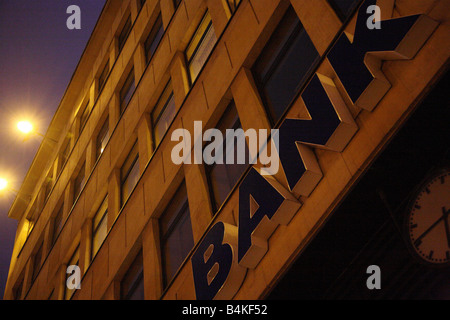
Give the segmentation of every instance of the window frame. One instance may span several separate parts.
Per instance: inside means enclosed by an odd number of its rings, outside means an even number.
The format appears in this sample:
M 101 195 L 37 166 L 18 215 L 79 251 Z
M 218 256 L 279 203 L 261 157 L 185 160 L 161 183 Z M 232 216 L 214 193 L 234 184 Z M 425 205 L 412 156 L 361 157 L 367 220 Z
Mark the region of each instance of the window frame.
M 119 92 L 119 114 L 121 115 L 124 113 L 133 97 L 134 93 L 136 89 L 135 77 L 134 68 L 132 68 L 128 74 Z M 126 98 L 129 97 L 128 99 Z
M 133 261 L 130 265 L 122 278 L 120 282 L 120 300 L 131 300 L 130 297 L 135 293 L 137 288 L 141 285 L 143 286 L 143 293 L 145 296 L 144 275 L 143 254 L 143 250 L 141 249 L 133 260 Z M 129 285 L 125 286 L 125 283 L 129 283 Z M 125 293 L 125 288 L 127 289 Z
M 163 287 L 166 288 L 173 279 L 177 272 L 183 264 L 190 251 L 184 253 L 184 257 L 176 268 L 173 274 L 168 274 L 168 265 L 166 265 L 167 258 L 165 254 L 165 247 L 167 244 L 169 239 L 174 233 L 180 222 L 184 217 L 188 217 L 190 228 L 190 235 L 192 238 L 192 248 L 194 248 L 194 238 L 190 213 L 189 202 L 185 181 L 183 181 L 178 188 L 172 197 L 172 199 L 161 215 L 159 219 L 160 245 Z M 167 228 L 163 228 L 165 223 L 163 221 L 167 214 L 169 216 Z M 180 205 L 172 200 L 178 200 L 179 196 L 184 202 Z
M 171 123 L 174 121 L 177 112 L 174 98 L 174 94 L 172 85 L 170 80 L 169 80 L 159 98 L 152 111 L 150 116 L 151 120 L 152 128 L 152 138 L 154 147 L 154 151 L 163 140 L 164 137 L 170 127 Z M 168 124 L 168 126 L 157 142 L 156 135 L 157 129 L 161 119 L 165 113 L 171 101 L 174 105 L 174 110 L 172 118 Z M 162 106 L 156 117 L 154 112 L 158 111 L 161 104 Z M 164 97 L 167 97 L 164 102 Z
M 188 43 L 184 52 L 186 60 L 187 73 L 188 75 L 190 86 L 192 86 L 200 74 L 203 68 L 207 62 L 214 48 L 217 43 L 217 37 L 215 33 L 214 25 L 208 9 L 202 18 L 195 31 Z M 197 74 L 193 78 L 191 67 L 193 61 L 202 47 L 205 39 L 209 34 L 212 31 L 215 42 L 199 70 Z M 192 46 L 193 48 L 192 52 L 190 53 Z
M 95 155 L 97 161 L 103 153 L 108 143 L 110 138 L 109 121 L 109 115 L 104 122 L 96 138 Z M 102 149 L 103 143 L 104 143 L 103 151 Z
M 148 65 L 156 52 L 160 44 L 165 33 L 164 26 L 162 20 L 162 15 L 163 14 L 159 13 L 146 39 L 144 42 L 144 48 L 146 65 Z M 153 52 L 150 50 L 153 46 L 155 44 Z M 160 35 L 160 30 L 162 30 L 162 32 Z M 156 42 L 154 41 L 157 40 Z
M 92 219 L 92 225 L 91 232 L 92 236 L 91 247 L 91 251 L 90 260 L 92 261 L 95 257 L 99 251 L 106 238 L 108 231 L 107 223 L 108 209 L 108 195 L 106 195 L 97 211 Z M 105 236 L 100 242 L 97 249 L 95 249 L 96 245 L 95 242 L 95 238 L 100 229 L 104 226 L 103 224 L 106 220 L 106 232 Z M 98 217 L 100 216 L 97 223 L 96 224 L 97 217 Z
M 118 50 L 119 55 L 125 45 L 133 26 L 132 20 L 131 13 L 129 13 L 122 27 L 120 32 L 117 37 L 118 49 Z
M 120 169 L 120 206 L 123 207 L 131 195 L 138 182 L 140 178 L 139 165 L 139 153 L 138 142 L 137 139 L 133 146 L 130 150 L 127 156 Z M 130 175 L 135 169 L 136 167 L 138 176 L 137 180 L 133 187 L 129 188 L 129 194 L 127 194 L 125 198 L 124 193 L 124 184 L 129 182 Z M 129 187 L 127 184 L 127 188 Z

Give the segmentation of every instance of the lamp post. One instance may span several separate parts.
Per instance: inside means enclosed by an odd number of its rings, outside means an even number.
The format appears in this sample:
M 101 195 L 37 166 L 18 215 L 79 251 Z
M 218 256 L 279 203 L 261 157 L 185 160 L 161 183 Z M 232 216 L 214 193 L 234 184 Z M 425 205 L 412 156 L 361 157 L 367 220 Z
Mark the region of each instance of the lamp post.
M 26 120 L 22 120 L 17 123 L 17 129 L 25 135 L 24 141 L 25 140 L 27 140 L 32 133 L 33 133 L 40 136 L 44 139 L 47 139 L 55 143 L 57 143 L 57 141 L 51 138 L 47 137 L 43 134 L 35 130 L 34 131 L 34 127 L 32 123 Z

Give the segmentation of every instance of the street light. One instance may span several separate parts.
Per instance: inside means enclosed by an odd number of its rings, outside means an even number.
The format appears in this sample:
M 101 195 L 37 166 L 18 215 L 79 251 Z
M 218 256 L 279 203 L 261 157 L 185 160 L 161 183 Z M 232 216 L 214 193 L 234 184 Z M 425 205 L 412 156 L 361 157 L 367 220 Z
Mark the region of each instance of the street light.
M 22 120 L 17 123 L 17 127 L 19 131 L 23 133 L 25 135 L 25 139 L 23 140 L 27 140 L 29 137 L 31 133 L 37 134 L 38 135 L 45 139 L 47 139 L 55 143 L 57 143 L 57 141 L 51 138 L 47 137 L 43 134 L 35 130 L 34 131 L 34 127 L 32 123 L 26 120 Z
M 7 188 L 8 184 L 8 181 L 6 179 L 2 178 L 0 178 L 0 191 L 2 191 Z
M 17 123 L 17 127 L 19 130 L 20 131 L 25 134 L 28 134 L 33 131 L 33 125 L 28 121 L 20 121 Z

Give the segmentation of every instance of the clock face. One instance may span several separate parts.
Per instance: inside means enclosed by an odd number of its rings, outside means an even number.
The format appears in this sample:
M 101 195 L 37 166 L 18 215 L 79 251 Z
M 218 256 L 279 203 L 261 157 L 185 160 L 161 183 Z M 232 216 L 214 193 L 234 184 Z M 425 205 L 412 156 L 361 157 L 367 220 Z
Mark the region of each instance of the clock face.
M 426 181 L 421 187 L 412 202 L 408 213 L 407 228 L 410 242 L 415 253 L 424 261 L 432 264 L 445 266 L 450 264 L 450 171 L 446 169 L 436 174 Z

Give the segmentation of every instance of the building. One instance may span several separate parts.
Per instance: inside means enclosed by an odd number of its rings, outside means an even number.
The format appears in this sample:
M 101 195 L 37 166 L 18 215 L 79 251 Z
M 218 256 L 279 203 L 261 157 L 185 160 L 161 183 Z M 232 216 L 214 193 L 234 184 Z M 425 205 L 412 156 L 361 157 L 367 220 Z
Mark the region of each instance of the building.
M 197 299 L 396 298 L 448 298 L 449 288 L 450 235 L 448 230 L 449 120 L 448 79 L 450 7 L 449 0 L 234 0 L 108 0 L 64 96 L 8 216 L 19 221 L 6 289 L 5 299 Z M 186 128 L 200 144 L 200 152 L 210 146 L 195 134 L 195 121 L 202 121 L 202 129 L 279 130 L 280 171 L 273 175 L 263 175 L 265 166 L 261 157 L 256 165 L 238 164 L 173 163 L 172 152 L 183 138 L 173 139 L 173 131 Z M 75 274 L 67 268 L 74 265 L 79 266 L 81 289 L 75 289 L 65 284 Z M 376 276 L 381 271 L 381 290 Z

